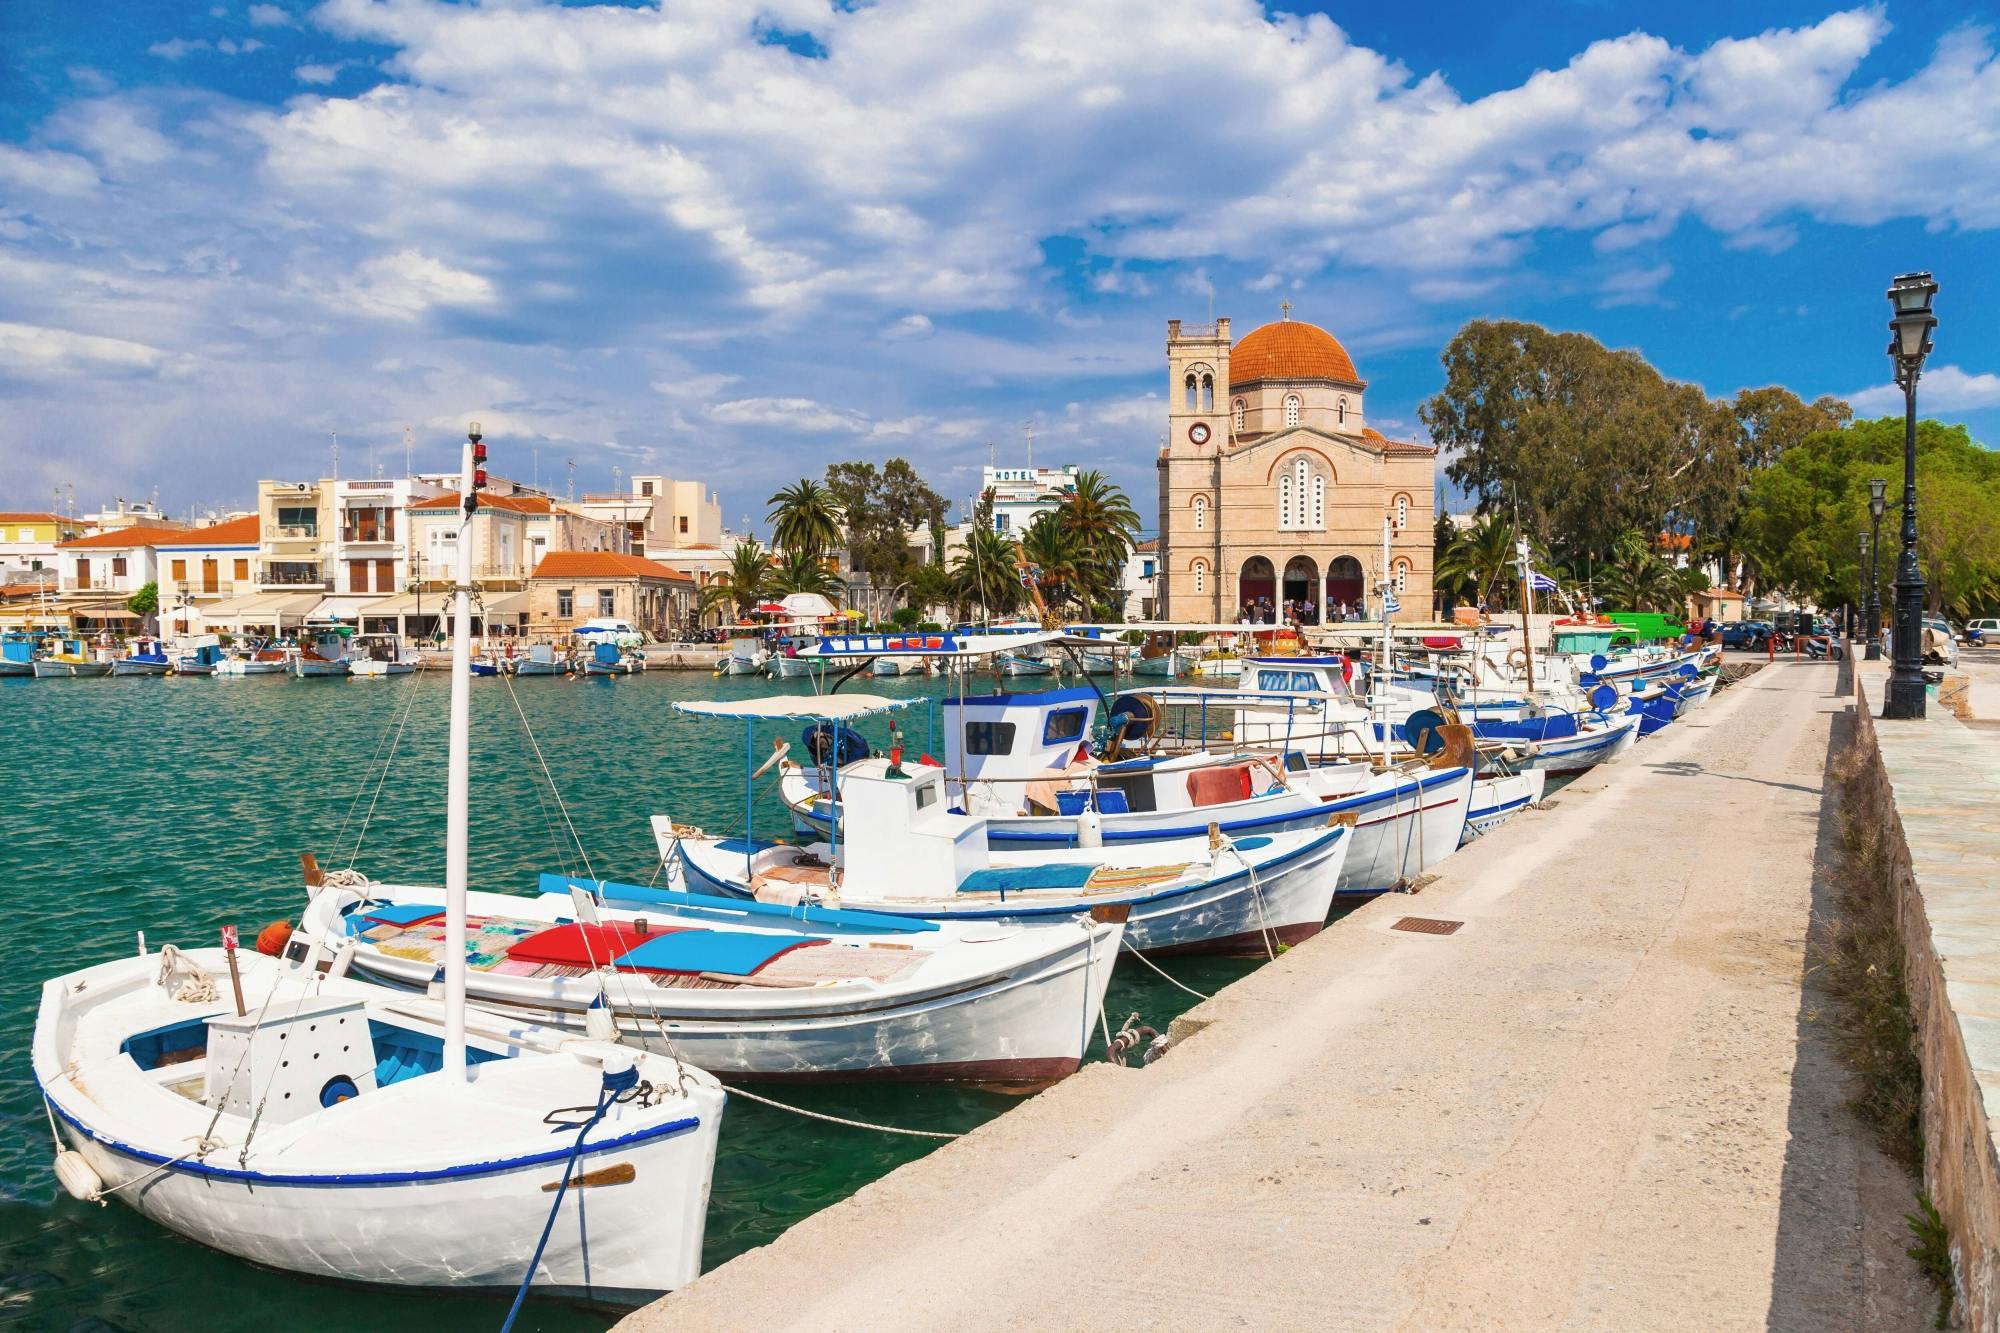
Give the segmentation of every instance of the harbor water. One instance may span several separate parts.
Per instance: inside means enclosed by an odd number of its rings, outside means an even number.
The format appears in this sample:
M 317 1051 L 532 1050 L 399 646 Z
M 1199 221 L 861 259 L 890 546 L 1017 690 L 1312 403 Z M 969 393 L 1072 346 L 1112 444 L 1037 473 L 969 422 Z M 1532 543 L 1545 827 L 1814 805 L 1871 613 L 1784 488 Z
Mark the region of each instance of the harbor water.
M 237 924 L 248 942 L 267 921 L 296 917 L 304 902 L 298 853 L 405 883 L 443 880 L 446 676 L 428 673 L 387 679 L 299 681 L 288 677 L 0 680 L 0 728 L 10 759 L 10 787 L 0 805 L 0 879 L 7 885 L 9 965 L 0 978 L 0 1118 L 0 1326 L 73 1329 L 257 1330 L 289 1326 L 417 1330 L 494 1329 L 506 1311 L 504 1299 L 359 1289 L 261 1270 L 176 1237 L 123 1207 L 76 1203 L 55 1185 L 49 1127 L 29 1067 L 28 1048 L 40 983 L 51 975 L 134 951 L 139 930 L 149 944 L 215 945 L 222 925 Z M 545 869 L 647 883 L 657 868 L 647 817 L 662 812 L 717 832 L 742 828 L 744 725 L 676 714 L 674 700 L 806 691 L 808 683 L 653 671 L 629 678 L 477 680 L 472 709 L 471 887 L 529 893 Z M 844 1128 L 735 1099 L 726 1110 L 707 1228 L 705 1266 L 725 1262 L 935 1145 L 936 1141 Z M 918 1129 L 967 1130 L 1015 1103 L 996 1093 L 908 1084 L 776 1087 L 780 1099 L 830 1114 Z M 1159 1030 L 1195 1000 L 1130 960 L 1116 972 L 1105 1008 L 1114 1028 L 1132 1011 Z M 612 1314 L 542 1301 L 524 1311 L 521 1328 L 602 1329 Z M 1250 961 L 1175 959 L 1167 967 L 1180 982 L 1207 992 L 1249 971 Z M 927 699 L 901 714 L 910 753 L 941 752 Z M 531 727 L 590 863 L 583 865 L 543 784 L 523 720 Z M 900 695 L 941 694 L 939 681 L 890 679 L 855 682 L 848 691 Z M 783 835 L 782 810 L 762 790 L 755 831 Z M 760 759 L 778 736 L 798 744 L 797 728 L 757 725 L 752 740 Z M 886 725 L 876 718 L 860 728 L 878 746 Z

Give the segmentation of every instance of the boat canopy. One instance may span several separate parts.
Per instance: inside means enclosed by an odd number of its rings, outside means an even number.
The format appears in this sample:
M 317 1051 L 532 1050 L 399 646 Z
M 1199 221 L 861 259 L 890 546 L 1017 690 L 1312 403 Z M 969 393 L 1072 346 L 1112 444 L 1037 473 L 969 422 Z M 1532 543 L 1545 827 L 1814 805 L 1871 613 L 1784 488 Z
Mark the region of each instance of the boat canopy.
M 672 705 L 676 711 L 696 715 L 770 721 L 815 720 L 844 722 L 906 708 L 925 700 L 915 697 L 903 699 L 864 695 L 822 695 L 798 694 L 742 699 L 681 701 Z

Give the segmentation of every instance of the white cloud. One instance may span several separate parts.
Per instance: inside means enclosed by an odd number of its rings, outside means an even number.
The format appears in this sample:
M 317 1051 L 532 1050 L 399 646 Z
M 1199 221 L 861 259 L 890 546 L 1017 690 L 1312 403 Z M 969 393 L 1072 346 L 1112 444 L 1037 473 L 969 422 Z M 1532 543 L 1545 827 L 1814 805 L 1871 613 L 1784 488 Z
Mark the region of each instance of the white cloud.
M 1672 265 L 1661 264 L 1643 269 L 1624 269 L 1612 273 L 1600 282 L 1598 305 L 1606 307 L 1659 303 L 1661 299 L 1659 288 L 1672 274 Z
M 263 48 L 265 43 L 257 39 L 249 38 L 238 40 L 225 38 L 216 42 L 216 49 L 220 52 L 228 55 L 249 54 Z
M 926 338 L 932 335 L 934 328 L 931 319 L 920 313 L 914 313 L 897 320 L 883 330 L 880 336 L 884 341 L 904 341 Z
M 0 364 L 5 364 L 11 374 L 37 379 L 65 376 L 87 376 L 156 373 L 169 365 L 174 359 L 158 348 L 127 340 L 17 323 L 0 323 Z
M 1919 380 L 1918 401 L 1920 413 L 1960 412 L 2000 406 L 2000 373 L 1968 373 L 1953 364 L 1928 367 Z M 1844 396 L 1859 416 L 1870 416 L 1902 412 L 1904 405 L 1903 391 L 1891 383 L 1868 388 Z
M 799 397 L 761 397 L 733 400 L 716 404 L 707 413 L 712 420 L 726 425 L 745 426 L 771 426 L 816 433 L 857 433 L 867 430 L 870 424 L 862 414 L 827 406 L 812 399 Z
M 300 82 L 312 85 L 329 85 L 337 78 L 341 66 L 317 63 L 304 63 L 295 68 L 294 75 Z
M 295 25 L 291 14 L 279 5 L 267 3 L 258 3 L 248 6 L 247 17 L 252 25 L 258 27 L 287 27 Z
M 210 42 L 200 39 L 175 38 L 150 45 L 147 49 L 149 54 L 171 61 L 179 61 L 195 51 L 213 49 Z
M 28 151 L 0 143 L 0 178 L 15 187 L 55 195 L 75 196 L 89 193 L 100 183 L 97 173 L 86 159 L 71 154 L 52 151 Z
M 436 307 L 479 307 L 492 305 L 497 297 L 492 283 L 482 276 L 452 267 L 434 257 L 410 248 L 367 260 L 350 281 L 341 285 L 338 299 L 354 301 L 374 313 L 396 319 L 415 319 Z

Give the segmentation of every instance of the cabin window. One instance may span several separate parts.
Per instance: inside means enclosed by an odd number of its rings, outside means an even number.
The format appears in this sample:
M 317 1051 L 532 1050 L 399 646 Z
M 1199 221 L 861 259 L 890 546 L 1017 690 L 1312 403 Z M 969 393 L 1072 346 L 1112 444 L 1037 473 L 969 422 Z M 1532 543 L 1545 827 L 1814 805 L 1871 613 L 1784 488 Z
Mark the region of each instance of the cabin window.
M 934 784 L 924 784 L 915 789 L 915 803 L 918 810 L 925 809 L 936 802 L 938 795 L 938 787 Z
M 1281 671 L 1263 671 L 1258 673 L 1257 688 L 1261 691 L 1281 691 L 1288 688 L 1289 673 Z
M 1291 690 L 1310 692 L 1317 690 L 1317 681 L 1311 673 L 1293 672 L 1291 678 Z
M 1053 711 L 1047 716 L 1043 741 L 1044 745 L 1067 742 L 1078 739 L 1083 733 L 1087 718 L 1087 710 L 1083 708 L 1066 708 Z
M 965 730 L 965 748 L 967 754 L 979 756 L 1012 754 L 1016 724 L 1003 722 L 967 722 Z

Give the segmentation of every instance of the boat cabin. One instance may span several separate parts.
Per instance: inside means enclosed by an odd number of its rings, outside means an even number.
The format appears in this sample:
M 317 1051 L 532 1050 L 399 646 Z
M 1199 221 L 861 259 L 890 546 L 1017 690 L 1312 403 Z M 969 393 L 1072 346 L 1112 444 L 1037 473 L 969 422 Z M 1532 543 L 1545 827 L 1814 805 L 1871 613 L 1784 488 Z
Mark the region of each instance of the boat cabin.
M 1069 767 L 1091 738 L 1101 696 L 1089 686 L 1056 690 L 946 699 L 942 704 L 946 771 L 954 782 L 962 777 L 966 782 L 1035 778 Z

